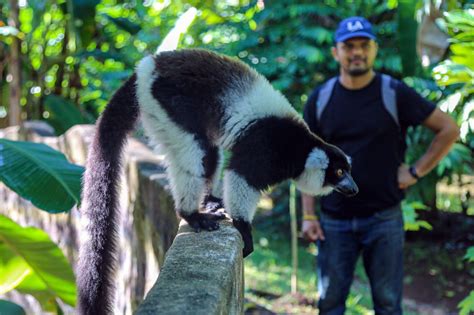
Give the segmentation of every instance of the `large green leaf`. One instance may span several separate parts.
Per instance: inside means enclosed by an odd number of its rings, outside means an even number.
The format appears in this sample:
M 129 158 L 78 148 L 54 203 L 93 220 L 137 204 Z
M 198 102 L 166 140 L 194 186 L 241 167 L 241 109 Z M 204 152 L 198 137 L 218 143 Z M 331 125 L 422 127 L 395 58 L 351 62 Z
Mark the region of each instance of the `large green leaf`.
M 0 294 L 3 294 L 14 289 L 32 272 L 28 265 L 22 258 L 18 256 L 8 247 L 6 243 L 0 241 Z
M 41 306 L 42 310 L 53 313 L 57 313 L 59 306 L 56 300 L 56 296 L 49 291 L 47 286 L 37 274 L 31 271 L 24 279 L 15 289 L 17 291 L 24 294 L 28 294 L 34 296 Z
M 76 290 L 74 274 L 70 265 L 61 251 L 45 232 L 40 229 L 32 227 L 23 227 L 17 224 L 7 217 L 0 215 L 0 241 L 4 244 L 27 264 L 35 276 L 36 289 L 42 289 L 47 294 L 59 297 L 63 301 L 68 304 L 74 306 L 76 301 Z M 0 252 L 3 258 L 4 253 Z
M 83 171 L 83 167 L 69 163 L 63 154 L 51 148 L 44 144 L 27 142 L 13 141 L 4 139 L 0 139 L 0 181 L 4 182 L 8 187 L 24 198 L 31 201 L 38 208 L 54 213 L 68 211 L 80 200 L 81 182 L 81 178 Z
M 5 300 L 1 300 L 0 298 L 0 314 L 13 315 L 26 315 L 26 313 L 22 307 L 14 303 Z

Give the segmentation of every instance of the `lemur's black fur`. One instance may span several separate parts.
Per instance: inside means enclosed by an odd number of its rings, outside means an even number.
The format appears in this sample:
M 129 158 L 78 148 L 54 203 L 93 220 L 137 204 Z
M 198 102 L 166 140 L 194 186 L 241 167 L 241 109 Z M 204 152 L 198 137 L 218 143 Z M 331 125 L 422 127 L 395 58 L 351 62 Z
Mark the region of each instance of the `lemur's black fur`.
M 242 62 L 204 50 L 181 50 L 163 53 L 143 59 L 134 75 L 116 92 L 97 123 L 97 129 L 89 154 L 86 166 L 81 213 L 85 237 L 82 241 L 77 272 L 79 297 L 78 302 L 79 313 L 90 315 L 113 313 L 113 274 L 116 263 L 118 202 L 118 184 L 121 170 L 122 152 L 128 134 L 134 127 L 140 115 L 146 131 L 152 142 L 159 143 L 164 151 L 168 174 L 177 211 L 197 232 L 202 229 L 211 231 L 218 228 L 217 220 L 222 219 L 224 214 L 213 210 L 221 206 L 218 186 L 223 147 L 232 153 L 225 175 L 223 198 L 224 204 L 244 242 L 243 257 L 253 252 L 251 222 L 261 190 L 287 179 L 294 179 L 301 190 L 314 194 L 329 193 L 333 188 L 348 195 L 358 191 L 350 176 L 350 162 L 343 152 L 311 133 L 305 123 L 283 96 L 272 88 L 268 81 Z

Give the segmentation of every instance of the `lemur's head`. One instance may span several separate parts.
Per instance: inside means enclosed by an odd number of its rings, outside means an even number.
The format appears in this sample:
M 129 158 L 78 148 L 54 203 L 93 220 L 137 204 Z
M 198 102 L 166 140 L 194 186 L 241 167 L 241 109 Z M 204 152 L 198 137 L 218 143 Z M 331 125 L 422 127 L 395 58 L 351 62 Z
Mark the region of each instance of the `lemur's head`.
M 300 176 L 296 180 L 297 187 L 302 191 L 311 195 L 324 195 L 328 194 L 334 190 L 346 196 L 353 196 L 358 193 L 358 188 L 351 175 L 351 165 L 350 158 L 344 154 L 344 152 L 335 146 L 325 143 L 319 146 L 314 148 L 307 157 L 304 170 Z

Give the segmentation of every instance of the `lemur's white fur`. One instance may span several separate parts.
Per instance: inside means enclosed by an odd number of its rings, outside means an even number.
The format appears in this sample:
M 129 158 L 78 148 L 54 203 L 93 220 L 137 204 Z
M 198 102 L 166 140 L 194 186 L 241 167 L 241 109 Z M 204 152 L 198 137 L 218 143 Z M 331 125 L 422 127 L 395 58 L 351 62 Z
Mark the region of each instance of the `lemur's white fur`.
M 159 145 L 162 152 L 165 156 L 172 194 L 176 203 L 175 207 L 186 213 L 193 213 L 196 209 L 196 201 L 202 198 L 204 191 L 197 190 L 196 187 L 205 187 L 204 180 L 204 166 L 200 163 L 195 163 L 196 160 L 202 160 L 204 156 L 204 152 L 199 146 L 193 134 L 188 133 L 170 119 L 166 112 L 152 94 L 152 84 L 159 75 L 156 70 L 154 61 L 152 56 L 146 56 L 139 64 L 137 68 L 137 95 L 141 110 L 141 116 L 146 133 L 153 145 Z M 180 138 L 180 142 L 175 140 Z
M 303 192 L 312 195 L 326 195 L 333 191 L 333 188 L 328 186 L 324 187 L 325 172 L 329 164 L 329 159 L 325 152 L 315 147 L 308 156 L 305 165 L 305 169 L 301 175 L 295 180 L 297 187 Z
M 242 177 L 233 171 L 227 170 L 224 176 L 224 185 L 226 189 L 224 191 L 224 204 L 226 205 L 226 209 L 232 218 L 240 218 L 247 222 L 252 222 L 255 212 L 255 207 L 260 197 L 260 192 L 247 184 L 247 181 Z M 245 199 L 240 198 L 245 196 Z
M 211 194 L 216 197 L 218 198 L 222 198 L 223 196 L 223 190 L 221 177 L 221 173 L 224 162 L 224 157 L 223 150 L 219 148 L 218 153 L 218 161 L 217 166 L 211 185 L 212 185 Z
M 305 164 L 305 168 L 312 169 L 325 169 L 328 167 L 329 163 L 329 159 L 324 151 L 321 150 L 317 148 L 316 148 L 311 151 L 311 152 L 308 156 L 308 157 Z
M 243 83 L 240 90 L 233 89 L 227 92 L 222 96 L 222 100 L 225 105 L 225 118 L 226 123 L 224 127 L 224 133 L 219 140 L 219 144 L 228 149 L 233 143 L 243 128 L 247 127 L 251 121 L 271 116 L 276 117 L 288 117 L 294 119 L 301 119 L 300 116 L 281 93 L 272 88 L 271 84 L 262 76 L 253 70 L 257 78 L 247 89 Z

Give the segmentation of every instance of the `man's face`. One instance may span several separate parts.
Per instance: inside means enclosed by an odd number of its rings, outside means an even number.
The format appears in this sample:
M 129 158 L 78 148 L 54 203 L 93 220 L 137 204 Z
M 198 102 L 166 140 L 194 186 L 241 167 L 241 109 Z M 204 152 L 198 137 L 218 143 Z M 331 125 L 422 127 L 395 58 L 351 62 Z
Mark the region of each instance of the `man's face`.
M 332 48 L 332 54 L 336 61 L 338 61 L 344 72 L 352 76 L 360 76 L 370 71 L 373 67 L 378 48 L 376 42 L 368 38 L 360 37 L 355 37 L 343 42 L 338 42 L 335 47 Z

